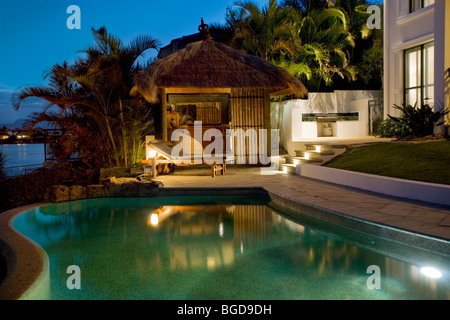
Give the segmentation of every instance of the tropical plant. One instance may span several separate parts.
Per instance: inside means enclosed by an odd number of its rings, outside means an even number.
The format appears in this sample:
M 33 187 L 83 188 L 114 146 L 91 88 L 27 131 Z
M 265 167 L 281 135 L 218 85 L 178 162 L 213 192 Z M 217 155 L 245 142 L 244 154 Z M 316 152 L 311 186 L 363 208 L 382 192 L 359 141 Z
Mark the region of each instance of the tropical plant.
M 362 61 L 358 65 L 359 74 L 368 88 L 375 89 L 380 89 L 382 86 L 382 81 L 384 70 L 383 62 L 384 56 L 383 48 L 380 46 L 375 46 L 363 53 Z
M 355 80 L 357 72 L 355 66 L 350 65 L 350 54 L 348 49 L 354 46 L 353 35 L 349 32 L 348 23 L 348 16 L 339 8 L 328 7 L 324 8 L 309 10 L 305 12 L 296 10 L 292 15 L 292 36 L 295 46 L 295 52 L 289 68 L 301 71 L 296 75 L 305 82 L 310 90 L 320 91 L 323 85 L 329 87 L 333 84 L 335 77 L 346 78 L 350 80 Z
M 374 129 L 374 134 L 386 138 L 402 138 L 413 135 L 413 131 L 402 122 L 398 122 L 393 120 L 389 118 L 378 123 L 378 124 Z
M 363 81 L 358 88 L 378 90 L 382 88 L 382 83 L 384 66 L 383 63 L 384 58 L 383 49 L 383 29 L 369 29 L 367 23 L 368 20 L 372 14 L 367 12 L 369 5 L 377 5 L 382 11 L 383 5 L 383 1 L 377 0 L 367 1 L 369 0 L 338 0 L 335 4 L 342 7 L 347 13 L 350 19 L 350 31 L 354 37 L 355 45 L 350 51 L 350 63 L 357 66 L 359 76 Z
M 336 64 L 338 71 L 331 76 L 325 72 L 325 76 L 323 80 L 328 80 L 328 86 L 333 85 L 334 88 L 349 88 L 348 79 L 352 81 L 351 89 L 359 88 L 380 89 L 382 80 L 382 73 L 375 72 L 383 68 L 383 64 L 382 59 L 374 60 L 370 59 L 375 55 L 366 56 L 365 52 L 375 47 L 382 51 L 382 44 L 383 34 L 382 30 L 370 30 L 367 26 L 367 19 L 371 16 L 367 11 L 368 6 L 374 4 L 382 7 L 382 1 L 372 0 L 341 0 L 329 1 L 323 0 L 319 1 L 311 0 L 284 0 L 281 5 L 287 7 L 291 8 L 302 18 L 314 15 L 315 12 L 321 12 L 325 9 L 334 9 L 336 13 L 341 12 L 345 17 L 345 21 L 346 29 L 344 33 L 350 35 L 350 45 L 345 46 L 338 45 L 345 54 L 345 58 L 340 64 Z M 321 60 L 326 62 L 326 48 L 334 42 L 325 40 L 326 41 L 319 41 L 309 42 L 309 44 L 318 43 L 322 46 L 314 45 L 315 51 L 309 51 L 317 55 L 316 62 Z M 313 85 L 307 83 L 309 88 L 317 91 L 317 84 Z M 297 59 L 291 63 L 306 64 L 302 61 Z M 302 79 L 309 80 L 305 73 Z M 298 26 L 292 30 L 298 31 Z M 311 36 L 316 33 L 310 32 Z M 370 69 L 368 74 L 364 73 Z M 300 67 L 303 71 L 306 68 Z M 334 70 L 330 70 L 332 75 Z M 360 79 L 364 81 L 357 81 Z
M 278 6 L 278 0 L 269 0 L 268 5 L 260 8 L 251 1 L 246 1 L 242 3 L 235 3 L 236 8 L 232 9 L 228 9 L 227 17 L 227 24 L 234 32 L 232 43 L 235 47 L 245 50 L 248 53 L 261 57 L 267 60 L 273 59 L 281 53 L 286 52 L 293 54 L 293 49 L 290 39 L 290 24 L 289 26 L 290 10 Z
M 335 1 L 331 0 L 283 0 L 281 3 L 282 6 L 292 8 L 296 10 L 296 11 L 300 11 L 304 13 L 307 13 L 313 10 L 323 8 L 327 6 L 333 6 L 335 5 Z
M 138 159 L 137 151 L 141 146 L 142 136 L 152 130 L 151 113 L 152 108 L 140 100 L 130 96 L 134 74 L 140 70 L 140 65 L 136 63 L 138 58 L 148 49 L 156 49 L 159 45 L 159 41 L 149 36 L 140 36 L 136 38 L 129 44 L 125 45 L 117 38 L 109 34 L 104 27 L 97 30 L 92 30 L 96 44 L 83 51 L 84 57 L 78 57 L 71 66 L 66 61 L 61 65 L 57 64 L 48 73 L 46 77 L 49 81 L 47 86 L 34 87 L 26 88 L 15 94 L 14 107 L 18 109 L 22 101 L 29 97 L 39 97 L 49 102 L 42 112 L 32 114 L 28 122 L 29 127 L 41 122 L 48 122 L 57 127 L 65 130 L 65 145 L 76 145 L 83 161 L 96 163 L 96 167 L 109 166 L 127 166 Z
M 365 71 L 365 64 L 362 69 L 357 68 L 362 62 L 363 53 L 375 45 L 375 40 L 379 46 L 380 32 L 372 31 L 367 28 L 367 7 L 374 1 L 358 0 L 345 1 L 315 0 L 286 0 L 282 1 L 270 0 L 267 6 L 260 8 L 251 1 L 239 2 L 232 8 L 227 9 L 226 21 L 225 25 L 215 25 L 211 28 L 225 38 L 227 43 L 236 48 L 261 57 L 288 70 L 292 74 L 302 80 L 310 91 L 320 91 L 332 89 L 335 84 L 345 86 L 345 81 L 356 81 L 361 70 Z M 363 78 L 371 83 L 379 84 L 382 75 L 372 71 L 371 75 L 376 80 Z M 359 81 L 358 86 L 368 86 L 365 82 Z M 369 67 L 373 67 L 369 62 L 364 61 Z
M 134 66 L 138 58 L 148 49 L 156 49 L 159 45 L 158 41 L 149 36 L 141 36 L 134 39 L 128 46 L 124 46 L 119 39 L 109 34 L 104 27 L 97 30 L 93 30 L 96 46 L 88 48 L 85 52 L 88 54 L 88 58 L 80 59 L 76 62 L 78 74 L 76 71 L 74 80 L 94 93 L 105 115 L 105 122 L 108 126 L 108 131 L 112 143 L 114 144 L 114 137 L 111 136 L 111 131 L 109 117 L 117 117 L 120 136 L 117 143 L 120 152 L 119 156 L 122 160 L 123 165 L 128 166 L 131 155 L 129 141 L 130 137 L 134 144 L 133 136 L 129 136 L 129 119 L 137 116 L 133 100 L 129 94 L 133 84 L 133 78 L 135 73 L 139 68 Z M 144 126 L 149 124 L 144 120 Z
M 410 105 L 403 104 L 402 106 L 394 105 L 394 108 L 399 110 L 403 113 L 401 117 L 396 117 L 389 115 L 389 118 L 398 123 L 402 123 L 405 127 L 409 128 L 412 134 L 417 137 L 422 137 L 426 136 L 433 135 L 436 127 L 442 125 L 444 122 L 444 118 L 449 112 L 448 110 L 442 111 L 434 111 L 432 107 L 426 104 L 418 107 L 417 102 L 414 106 Z

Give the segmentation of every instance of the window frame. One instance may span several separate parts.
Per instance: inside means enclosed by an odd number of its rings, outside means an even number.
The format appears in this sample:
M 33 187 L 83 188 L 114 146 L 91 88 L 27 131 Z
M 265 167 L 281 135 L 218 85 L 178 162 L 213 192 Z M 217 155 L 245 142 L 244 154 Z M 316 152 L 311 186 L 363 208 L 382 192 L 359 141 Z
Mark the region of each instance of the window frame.
M 417 0 L 409 0 L 409 12 L 410 14 L 420 10 L 429 6 L 433 4 L 434 4 L 435 1 L 427 5 L 425 5 L 425 0 L 419 0 L 420 2 L 420 6 L 418 8 L 414 8 L 413 10 L 414 4 Z
M 427 89 L 432 86 L 435 87 L 434 78 L 432 84 L 426 83 L 427 72 L 426 63 L 427 61 L 425 60 L 426 56 L 425 52 L 426 48 L 433 44 L 433 48 L 435 44 L 434 40 L 426 43 L 406 49 L 403 53 L 403 62 L 404 66 L 403 71 L 403 100 L 405 105 L 407 104 L 407 100 L 408 92 L 412 90 L 420 90 L 420 97 L 418 96 L 415 104 L 419 105 L 421 107 L 424 105 L 431 105 L 425 101 L 430 99 L 429 97 L 425 97 Z M 416 72 L 420 72 L 419 85 L 414 86 L 410 86 L 406 83 L 409 78 L 407 74 L 410 69 L 408 64 L 409 60 L 407 56 L 409 52 L 417 51 L 420 55 L 419 60 L 420 58 L 420 69 Z M 432 100 L 434 102 L 434 94 Z M 434 64 L 434 58 L 433 61 Z

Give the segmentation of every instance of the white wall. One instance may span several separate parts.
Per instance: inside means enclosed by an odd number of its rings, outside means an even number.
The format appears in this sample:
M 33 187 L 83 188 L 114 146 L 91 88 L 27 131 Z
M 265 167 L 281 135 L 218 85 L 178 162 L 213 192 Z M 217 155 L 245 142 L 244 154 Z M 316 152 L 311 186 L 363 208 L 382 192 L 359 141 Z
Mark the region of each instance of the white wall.
M 435 0 L 435 4 L 429 6 L 413 13 L 409 13 L 409 0 L 384 0 L 384 23 L 384 104 L 385 117 L 387 118 L 388 114 L 398 116 L 401 112 L 392 108 L 394 104 L 401 105 L 404 101 L 404 64 L 404 50 L 433 41 L 435 44 L 435 102 L 437 109 L 444 105 L 445 100 L 444 83 L 444 75 L 445 67 L 449 65 L 445 61 L 448 56 L 450 34 L 445 22 L 449 20 L 449 11 L 450 1 L 446 0 Z
M 318 137 L 318 129 L 321 130 L 321 124 L 314 122 L 302 122 L 302 114 L 309 113 L 336 113 L 359 112 L 359 121 L 339 121 L 333 124 L 333 129 L 337 137 L 367 136 L 369 132 L 369 115 L 368 104 L 370 100 L 382 100 L 382 93 L 379 91 L 336 91 L 329 93 L 308 93 L 308 100 L 292 100 L 281 102 L 280 137 L 280 142 L 287 150 L 290 154 L 294 154 L 295 150 L 302 149 L 301 146 L 305 139 L 314 139 Z
M 297 165 L 297 174 L 306 177 L 355 188 L 392 196 L 445 205 L 450 205 L 450 186 L 446 185 L 437 184 L 400 179 L 362 173 L 306 164 Z
M 380 91 L 372 90 L 357 90 L 353 91 L 349 90 L 344 90 L 340 91 L 336 91 L 328 93 L 308 93 L 308 102 L 304 109 L 304 113 L 338 113 L 353 112 L 351 102 L 353 101 L 365 99 L 372 100 L 378 100 L 382 99 L 382 95 Z
M 400 116 L 400 111 L 392 108 L 394 104 L 400 105 L 404 102 L 403 91 L 404 87 L 403 78 L 404 66 L 403 68 L 404 59 L 403 54 L 404 50 L 429 42 L 434 40 L 434 5 L 428 7 L 411 14 L 409 14 L 409 0 L 385 0 L 384 4 L 385 8 L 384 27 L 384 68 L 385 72 L 384 77 L 384 105 L 385 119 L 390 115 Z

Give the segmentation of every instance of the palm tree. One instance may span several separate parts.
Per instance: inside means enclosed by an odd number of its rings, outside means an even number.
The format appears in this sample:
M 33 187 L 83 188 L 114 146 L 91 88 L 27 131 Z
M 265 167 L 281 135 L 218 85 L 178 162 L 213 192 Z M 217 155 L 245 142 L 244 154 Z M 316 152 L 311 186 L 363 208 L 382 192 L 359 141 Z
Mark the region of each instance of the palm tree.
M 118 144 L 124 166 L 128 166 L 130 154 L 128 144 L 128 127 L 125 120 L 126 114 L 131 113 L 133 110 L 129 93 L 133 84 L 133 77 L 137 68 L 134 66 L 138 58 L 148 49 L 155 49 L 160 45 L 158 41 L 149 36 L 141 36 L 132 41 L 128 46 L 124 46 L 119 39 L 109 34 L 104 27 L 97 30 L 93 30 L 96 46 L 89 48 L 85 51 L 89 57 L 76 61 L 78 71 L 75 75 L 74 80 L 91 90 L 96 96 L 103 108 L 109 134 L 112 134 L 109 124 L 111 117 L 118 115 L 121 139 Z M 113 137 L 110 138 L 115 146 Z M 114 99 L 110 100 L 112 96 Z
M 360 83 L 359 87 L 373 89 L 378 89 L 382 87 L 383 55 L 382 51 L 383 45 L 383 30 L 370 30 L 367 25 L 367 21 L 371 14 L 366 12 L 369 5 L 374 4 L 383 7 L 383 1 L 379 0 L 374 0 L 370 1 L 366 0 L 337 0 L 336 5 L 346 12 L 349 18 L 349 31 L 354 37 L 355 46 L 349 50 L 350 54 L 349 63 L 358 67 L 360 78 L 364 81 Z
M 333 6 L 335 5 L 334 1 L 328 0 L 283 0 L 281 3 L 282 6 L 291 8 L 299 12 L 303 12 L 301 13 L 306 14 L 311 11 L 317 9 L 321 9 L 328 6 Z
M 114 141 L 107 139 L 106 129 L 107 123 L 104 114 L 98 104 L 92 97 L 91 93 L 74 81 L 72 72 L 73 67 L 64 62 L 62 65 L 57 64 L 49 70 L 45 77 L 49 82 L 47 86 L 41 86 L 25 88 L 16 93 L 13 98 L 14 108 L 19 109 L 23 100 L 30 97 L 39 97 L 49 102 L 42 111 L 32 113 L 25 123 L 25 126 L 31 128 L 40 123 L 49 123 L 56 129 L 63 129 L 66 135 L 62 138 L 70 137 L 72 143 L 64 147 L 69 148 L 77 144 L 81 152 L 80 156 L 91 159 L 96 158 L 101 152 L 103 160 L 94 162 L 100 166 L 105 165 L 113 161 Z M 94 155 L 89 153 L 93 149 L 87 146 L 91 145 L 96 146 Z
M 228 10 L 228 25 L 233 22 L 234 36 L 232 45 L 250 53 L 268 60 L 272 59 L 281 53 L 286 52 L 293 54 L 293 49 L 291 45 L 290 36 L 289 15 L 290 11 L 284 8 L 278 6 L 277 0 L 269 0 L 268 6 L 260 8 L 250 1 L 234 3 L 237 8 Z
M 356 68 L 350 64 L 350 54 L 349 49 L 355 46 L 353 37 L 349 30 L 349 18 L 342 9 L 329 6 L 319 9 L 315 8 L 311 9 L 312 5 L 307 1 L 303 2 L 304 9 L 298 8 L 292 8 L 291 20 L 292 26 L 291 31 L 296 53 L 291 61 L 283 62 L 288 70 L 303 80 L 307 85 L 310 90 L 315 90 L 320 91 L 324 84 L 328 87 L 332 85 L 336 77 L 345 78 L 352 80 L 356 79 Z
M 92 29 L 95 41 L 95 45 L 83 51 L 86 56 L 77 58 L 73 65 L 69 66 L 66 62 L 62 65 L 55 65 L 48 74 L 49 84 L 45 86 L 26 88 L 15 94 L 14 107 L 18 109 L 22 101 L 29 97 L 39 97 L 49 102 L 48 106 L 40 113 L 33 114 L 29 122 L 30 126 L 42 121 L 47 121 L 76 133 L 71 135 L 84 140 L 86 149 L 96 143 L 102 143 L 103 148 L 98 148 L 98 152 L 106 152 L 109 156 L 95 156 L 104 161 L 111 159 L 116 166 L 129 166 L 131 157 L 135 159 L 129 149 L 129 140 L 134 141 L 135 137 L 130 137 L 128 118 L 133 118 L 135 127 L 149 128 L 147 119 L 139 118 L 139 114 L 145 114 L 142 103 L 136 103 L 129 93 L 133 85 L 133 77 L 140 67 L 135 61 L 148 49 L 155 49 L 159 47 L 159 41 L 149 36 L 141 36 L 134 39 L 130 44 L 125 46 L 119 39 L 109 34 L 103 26 L 99 30 Z M 82 134 L 83 129 L 87 129 L 89 133 L 89 139 Z M 58 111 L 49 112 L 51 107 L 56 107 Z
M 260 8 L 251 2 L 235 3 L 235 8 L 227 10 L 226 25 L 217 29 L 229 35 L 234 34 L 230 41 L 232 46 L 263 58 L 286 69 L 292 74 L 303 80 L 309 89 L 320 91 L 325 86 L 330 87 L 337 78 L 355 80 L 357 72 L 355 66 L 351 65 L 351 49 L 355 46 L 354 38 L 350 31 L 350 19 L 343 9 L 335 7 L 333 2 L 328 0 L 317 1 L 305 0 L 284 0 L 280 6 L 276 0 L 270 0 L 268 6 Z

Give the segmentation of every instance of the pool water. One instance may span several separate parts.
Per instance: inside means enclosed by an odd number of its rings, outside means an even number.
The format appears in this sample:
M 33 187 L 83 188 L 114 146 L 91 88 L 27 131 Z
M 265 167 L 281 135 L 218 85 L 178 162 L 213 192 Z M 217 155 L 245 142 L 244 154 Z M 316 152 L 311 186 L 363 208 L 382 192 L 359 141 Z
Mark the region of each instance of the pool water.
M 273 209 L 265 198 L 224 197 L 159 197 L 131 199 L 98 199 L 48 205 L 19 214 L 12 222 L 13 227 L 42 247 L 48 253 L 50 269 L 50 296 L 37 297 L 44 299 L 147 299 L 170 300 L 223 300 L 370 299 L 450 299 L 450 269 L 448 257 L 433 254 L 346 229 L 338 233 L 329 231 L 326 225 L 315 225 L 293 220 Z M 423 274 L 424 266 L 441 273 L 439 278 L 432 278 Z M 68 282 L 80 284 L 80 289 L 68 289 Z M 68 266 L 79 266 L 79 274 L 68 270 Z M 377 266 L 379 273 L 372 271 L 369 266 Z

